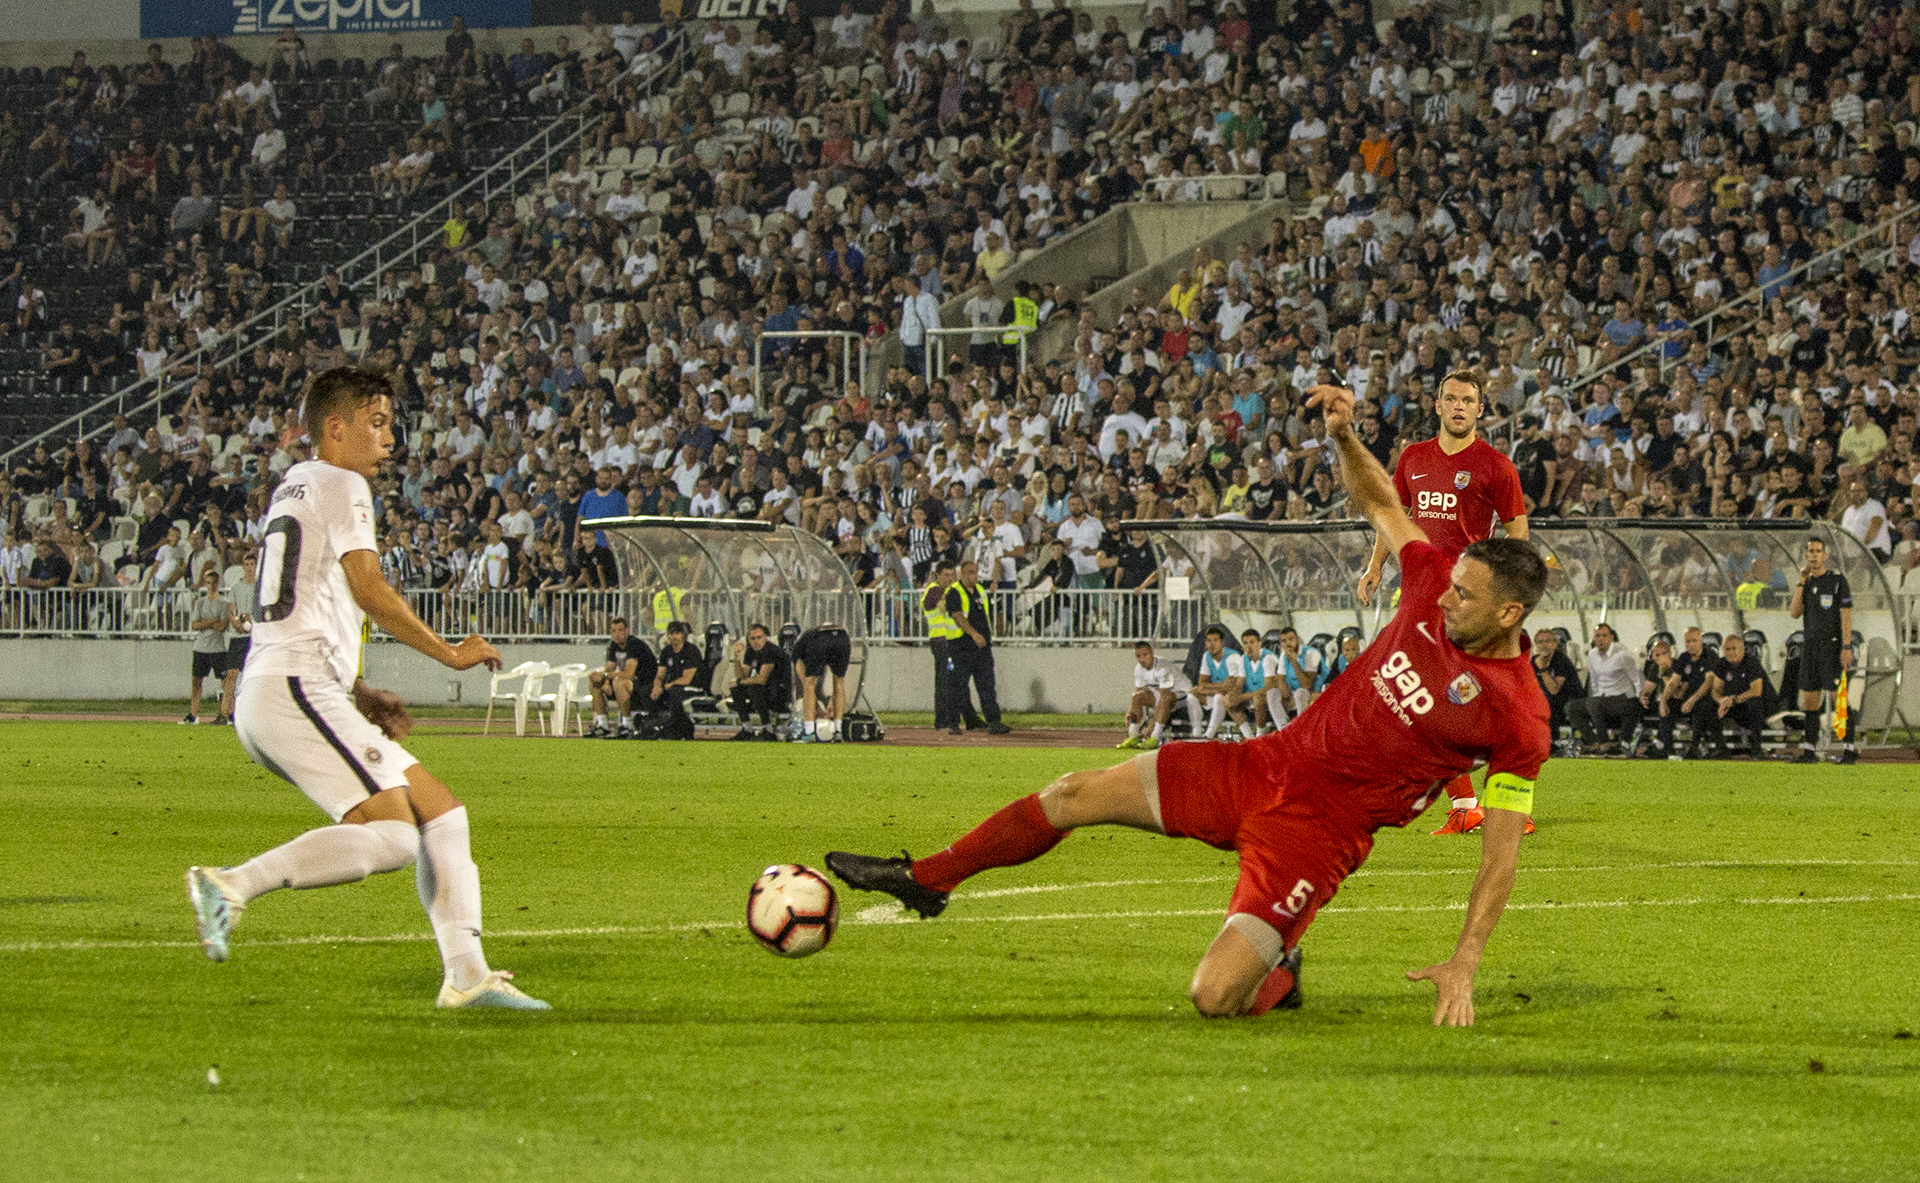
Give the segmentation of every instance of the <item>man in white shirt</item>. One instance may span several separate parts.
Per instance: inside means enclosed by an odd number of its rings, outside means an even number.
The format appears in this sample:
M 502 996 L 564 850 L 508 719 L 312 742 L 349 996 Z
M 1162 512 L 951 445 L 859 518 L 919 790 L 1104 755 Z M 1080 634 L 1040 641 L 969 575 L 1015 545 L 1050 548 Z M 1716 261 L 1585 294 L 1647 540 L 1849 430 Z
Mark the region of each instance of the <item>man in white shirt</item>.
M 1079 588 L 1102 588 L 1105 582 L 1097 564 L 1097 552 L 1105 530 L 1100 521 L 1088 513 L 1085 501 L 1079 494 L 1072 494 L 1068 501 L 1069 517 L 1061 522 L 1055 536 L 1064 546 L 1075 567 L 1075 586 Z
M 511 578 L 511 552 L 505 540 L 501 524 L 496 521 L 487 523 L 485 528 L 486 544 L 481 553 L 481 562 L 485 589 L 497 590 L 506 586 Z
M 1887 511 L 1883 504 L 1870 497 L 1865 482 L 1857 479 L 1848 486 L 1846 507 L 1840 518 L 1841 527 L 1859 541 L 1883 564 L 1891 557 L 1893 542 L 1887 523 Z
M 822 190 L 819 173 L 808 174 L 803 173 L 796 176 L 795 186 L 791 191 L 785 205 L 786 212 L 803 223 L 811 219 L 816 201 Z
M 192 866 L 185 875 L 204 950 L 214 962 L 229 958 L 231 931 L 250 904 L 269 892 L 349 883 L 421 862 L 420 892 L 442 955 L 444 977 L 437 1006 L 549 1009 L 511 985 L 511 974 L 489 968 L 482 950 L 480 877 L 471 855 L 467 812 L 451 791 L 399 745 L 413 724 L 398 696 L 373 689 L 357 676 L 365 620 L 369 616 L 394 638 L 455 670 L 501 667 L 498 651 L 477 634 L 451 645 L 419 620 L 382 575 L 373 523 L 374 504 L 368 481 L 392 450 L 392 412 L 385 380 L 338 368 L 318 375 L 307 390 L 303 418 L 321 458 L 294 465 L 272 499 L 262 550 L 259 601 L 235 713 L 235 738 L 252 760 L 292 783 L 325 812 L 331 822 L 235 866 Z
M 837 65 L 857 64 L 871 17 L 854 13 L 850 0 L 842 0 L 838 13 L 829 24 L 832 41 L 831 63 Z
M 630 62 L 637 51 L 640 39 L 646 32 L 645 28 L 634 21 L 634 14 L 630 9 L 622 10 L 620 22 L 609 28 L 608 34 L 615 49 L 625 61 Z
M 1568 722 L 1577 729 L 1587 754 L 1592 754 L 1616 732 L 1622 736 L 1629 735 L 1640 719 L 1642 711 L 1639 661 L 1617 639 L 1610 625 L 1601 622 L 1594 628 L 1593 643 L 1586 660 L 1589 681 L 1587 697 L 1575 699 L 1567 705 Z
M 647 283 L 659 269 L 659 260 L 649 244 L 642 242 L 635 242 L 623 268 L 623 276 L 629 289 L 636 291 Z
M 726 511 L 726 500 L 714 489 L 712 479 L 703 473 L 695 482 L 693 495 L 690 499 L 690 514 L 697 518 L 718 518 L 724 516 Z
M 899 327 L 899 336 L 903 346 L 903 364 L 911 375 L 924 374 L 926 367 L 926 329 L 940 327 L 941 323 L 938 300 L 925 289 L 924 283 L 907 277 L 896 277 L 896 290 L 901 298 L 901 317 Z
M 510 285 L 500 277 L 492 264 L 485 264 L 482 269 L 482 278 L 476 286 L 476 292 L 480 300 L 487 304 L 490 312 L 498 312 L 510 294 Z
M 999 590 L 1013 590 L 1017 585 L 1017 573 L 1019 562 L 1028 552 L 1025 536 L 1021 528 L 1010 520 L 1008 502 L 1002 498 L 990 501 L 989 516 L 992 523 L 990 532 L 982 542 L 978 557 L 983 572 L 987 572 Z
M 1192 696 L 1193 685 L 1181 667 L 1158 657 L 1151 643 L 1143 640 L 1135 644 L 1136 665 L 1133 670 L 1134 691 L 1128 713 L 1128 738 L 1116 746 L 1121 749 L 1151 751 L 1159 746 L 1165 734 L 1175 700 L 1185 701 L 1192 730 L 1197 734 L 1201 728 L 1202 707 Z
M 1132 408 L 1132 399 L 1129 390 L 1123 389 L 1113 397 L 1111 411 L 1103 421 L 1098 439 L 1098 451 L 1103 462 L 1110 462 L 1122 445 L 1119 438 L 1121 432 L 1126 433 L 1126 446 L 1141 444 L 1146 440 L 1148 433 L 1148 422 Z
M 713 47 L 712 53 L 715 61 L 725 69 L 729 77 L 737 79 L 742 75 L 749 47 L 741 38 L 738 25 L 729 22 L 725 27 L 723 40 Z
M 1252 310 L 1251 304 L 1246 298 L 1242 285 L 1236 280 L 1229 280 L 1226 295 L 1220 302 L 1215 319 L 1219 341 L 1223 343 L 1233 342 Z
M 607 199 L 604 208 L 605 215 L 623 226 L 647 209 L 647 201 L 634 193 L 632 177 L 628 176 L 621 179 L 619 191 Z M 632 286 L 630 273 L 628 283 Z
M 516 541 L 523 550 L 530 545 L 537 528 L 532 515 L 526 510 L 520 492 L 510 490 L 504 493 L 505 509 L 498 520 L 504 535 Z
M 455 463 L 462 463 L 484 446 L 485 435 L 470 412 L 463 409 L 456 413 L 456 427 L 447 434 L 446 441 L 453 450 Z
M 629 427 L 625 424 L 615 427 L 611 438 L 599 454 L 592 458 L 595 468 L 612 467 L 624 474 L 630 474 L 639 462 L 639 449 L 632 441 Z

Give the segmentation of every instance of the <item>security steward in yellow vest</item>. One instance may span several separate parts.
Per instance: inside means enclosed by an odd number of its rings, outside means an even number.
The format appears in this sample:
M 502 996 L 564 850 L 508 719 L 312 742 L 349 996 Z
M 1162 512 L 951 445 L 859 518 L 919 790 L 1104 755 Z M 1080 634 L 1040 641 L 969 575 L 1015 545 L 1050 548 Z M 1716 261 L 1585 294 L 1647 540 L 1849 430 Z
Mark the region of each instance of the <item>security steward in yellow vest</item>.
M 973 627 L 966 619 L 967 605 L 965 594 L 957 588 L 957 568 L 952 561 L 943 559 L 936 563 L 933 573 L 934 582 L 923 592 L 921 608 L 925 617 L 935 663 L 934 674 L 935 727 L 954 735 L 961 734 L 961 717 L 956 690 L 955 649 Z
M 990 734 L 1003 736 L 1012 730 L 1003 723 L 996 692 L 994 653 L 991 640 L 988 592 L 979 583 L 978 563 L 970 561 L 962 564 L 955 589 L 962 597 L 963 605 L 955 620 L 966 624 L 966 638 L 953 644 L 954 692 L 957 705 L 969 729 L 978 729 L 982 721 L 973 714 L 969 681 L 979 694 L 980 713 Z

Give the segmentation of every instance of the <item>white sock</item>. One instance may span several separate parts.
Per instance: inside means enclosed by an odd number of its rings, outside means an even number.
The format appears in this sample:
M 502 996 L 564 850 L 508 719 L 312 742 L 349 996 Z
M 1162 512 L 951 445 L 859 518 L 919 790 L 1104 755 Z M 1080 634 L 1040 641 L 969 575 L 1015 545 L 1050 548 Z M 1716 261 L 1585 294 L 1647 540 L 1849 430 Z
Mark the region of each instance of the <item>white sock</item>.
M 481 920 L 480 886 L 477 868 L 471 857 L 467 809 L 463 805 L 420 825 L 421 856 L 416 876 L 422 904 L 431 920 L 447 980 L 458 990 L 470 989 L 489 973 L 480 942 Z
M 1198 731 L 1202 728 L 1203 709 L 1202 705 L 1196 697 L 1189 695 L 1184 699 L 1192 730 Z
M 1460 810 L 1470 810 L 1478 807 L 1477 798 L 1472 796 L 1453 798 L 1450 808 Z
M 603 714 L 596 714 L 593 718 L 593 725 L 597 727 L 604 727 L 607 723 L 607 717 Z
M 817 734 L 817 723 L 812 721 L 808 721 L 803 724 L 803 733 L 811 735 Z
M 1265 695 L 1269 716 L 1275 730 L 1285 725 L 1289 718 L 1282 693 L 1276 689 L 1268 689 Z
M 1224 696 L 1216 695 L 1212 698 L 1205 738 L 1215 738 L 1220 727 L 1225 717 L 1225 708 Z
M 1240 734 L 1246 739 L 1254 739 L 1256 735 L 1255 729 L 1249 724 L 1243 723 L 1239 725 Z
M 420 849 L 420 839 L 413 826 L 403 822 L 384 820 L 358 824 L 336 824 L 311 831 L 223 873 L 227 881 L 249 901 L 278 888 L 306 889 L 355 882 L 372 875 L 401 869 L 414 860 Z
M 1150 737 L 1157 741 L 1163 738 L 1168 724 L 1156 722 L 1153 726 Z
M 1142 725 L 1142 721 L 1130 721 L 1128 727 L 1128 734 L 1129 738 L 1139 738 Z

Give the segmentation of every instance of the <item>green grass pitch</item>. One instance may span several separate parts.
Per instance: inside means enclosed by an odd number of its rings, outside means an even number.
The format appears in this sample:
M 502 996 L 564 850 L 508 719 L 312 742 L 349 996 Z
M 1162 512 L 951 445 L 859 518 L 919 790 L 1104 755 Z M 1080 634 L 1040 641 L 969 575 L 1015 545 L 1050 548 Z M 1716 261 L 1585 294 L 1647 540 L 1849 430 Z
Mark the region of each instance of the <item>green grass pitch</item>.
M 19 1180 L 955 1180 L 1913 1179 L 1920 1168 L 1920 861 L 1911 769 L 1557 762 L 1547 768 L 1514 899 L 1483 964 L 1474 1030 L 1431 1029 L 1431 988 L 1400 976 L 1450 952 L 1479 842 L 1427 836 L 1438 816 L 1389 832 L 1307 936 L 1303 1012 L 1211 1024 L 1193 1015 L 1184 988 L 1231 888 L 1231 855 L 1133 832 L 1087 830 L 1039 862 L 975 879 L 936 922 L 863 922 L 878 898 L 843 891 L 843 928 L 826 953 L 798 963 L 767 956 L 743 932 L 745 890 L 769 862 L 819 862 L 827 849 L 930 852 L 1002 802 L 1115 752 L 552 742 L 421 735 L 412 749 L 471 805 L 492 959 L 557 1008 L 549 1015 L 435 1012 L 439 964 L 408 873 L 256 902 L 224 966 L 200 956 L 180 876 L 189 862 L 235 862 L 323 820 L 298 793 L 245 762 L 228 730 L 131 723 L 0 723 L 0 945 L 8 971 L 1 980 L 0 1178 Z

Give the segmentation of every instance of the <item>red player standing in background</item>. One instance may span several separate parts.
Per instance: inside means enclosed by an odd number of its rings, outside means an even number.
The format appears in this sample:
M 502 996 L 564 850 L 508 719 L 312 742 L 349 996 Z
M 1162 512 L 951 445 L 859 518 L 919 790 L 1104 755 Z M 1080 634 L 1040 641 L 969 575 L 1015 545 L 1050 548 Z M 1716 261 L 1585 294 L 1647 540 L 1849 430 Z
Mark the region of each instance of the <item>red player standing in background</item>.
M 1496 522 L 1505 524 L 1507 537 L 1528 539 L 1528 522 L 1517 470 L 1507 456 L 1477 436 L 1477 423 L 1483 408 L 1484 380 L 1472 370 L 1456 370 L 1442 378 L 1436 403 L 1441 425 L 1437 437 L 1407 446 L 1400 455 L 1393 476 L 1394 487 L 1409 515 L 1434 546 L 1456 556 L 1473 543 L 1493 537 Z M 1446 787 L 1451 804 L 1446 824 L 1434 834 L 1466 834 L 1480 826 L 1485 817 L 1470 776 L 1464 773 Z M 1357 589 L 1360 602 L 1368 604 L 1380 581 L 1389 543 L 1380 535 Z M 1527 832 L 1534 830 L 1529 818 Z

